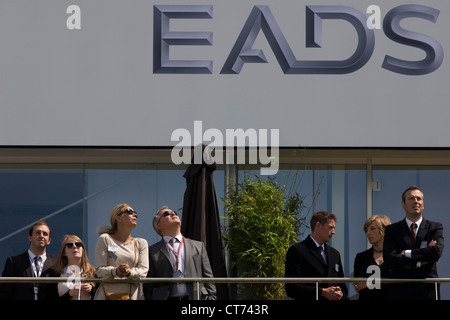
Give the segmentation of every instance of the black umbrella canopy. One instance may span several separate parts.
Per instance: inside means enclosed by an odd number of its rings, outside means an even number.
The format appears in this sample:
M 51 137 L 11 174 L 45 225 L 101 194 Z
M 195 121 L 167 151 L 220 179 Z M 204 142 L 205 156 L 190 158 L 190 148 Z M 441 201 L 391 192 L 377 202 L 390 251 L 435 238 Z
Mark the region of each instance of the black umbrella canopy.
M 213 173 L 216 169 L 216 163 L 208 164 L 202 160 L 202 164 L 190 164 L 183 176 L 186 180 L 187 184 L 184 196 L 181 232 L 185 237 L 200 241 L 205 244 L 212 269 L 215 277 L 227 277 L 226 271 L 218 206 Z M 226 284 L 216 284 L 217 290 L 217 298 L 223 300 L 228 298 L 228 288 Z

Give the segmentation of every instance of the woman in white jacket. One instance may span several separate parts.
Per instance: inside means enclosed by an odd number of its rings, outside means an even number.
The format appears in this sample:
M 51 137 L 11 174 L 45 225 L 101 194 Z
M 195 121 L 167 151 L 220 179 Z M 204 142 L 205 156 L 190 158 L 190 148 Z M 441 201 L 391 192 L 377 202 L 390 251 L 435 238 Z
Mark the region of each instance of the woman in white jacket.
M 100 227 L 99 232 L 100 236 L 97 243 L 95 251 L 96 276 L 100 278 L 104 281 L 96 293 L 95 300 L 139 300 L 143 299 L 143 295 L 140 283 L 107 283 L 108 280 L 120 278 L 122 279 L 127 278 L 131 280 L 137 280 L 145 278 L 147 274 L 149 265 L 148 258 L 148 244 L 146 240 L 141 238 L 132 238 L 131 231 L 137 226 L 137 213 L 127 204 L 118 204 L 112 211 L 110 217 L 111 227 Z

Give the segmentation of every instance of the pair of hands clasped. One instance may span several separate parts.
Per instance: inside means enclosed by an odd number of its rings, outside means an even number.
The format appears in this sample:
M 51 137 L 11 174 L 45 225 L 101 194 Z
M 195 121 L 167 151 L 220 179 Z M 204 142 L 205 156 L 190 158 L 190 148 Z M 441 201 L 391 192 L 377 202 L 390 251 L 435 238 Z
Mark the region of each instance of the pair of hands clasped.
M 78 297 L 81 290 L 82 293 L 83 292 L 90 293 L 93 287 L 93 285 L 89 283 L 81 283 L 80 285 L 75 288 L 69 290 L 69 295 L 72 297 Z
M 330 300 L 339 300 L 341 299 L 343 294 L 341 288 L 338 286 L 331 286 L 333 287 L 323 288 L 322 291 L 322 296 L 327 299 Z
M 128 263 L 121 263 L 116 269 L 116 275 L 121 278 L 129 276 L 131 272 Z

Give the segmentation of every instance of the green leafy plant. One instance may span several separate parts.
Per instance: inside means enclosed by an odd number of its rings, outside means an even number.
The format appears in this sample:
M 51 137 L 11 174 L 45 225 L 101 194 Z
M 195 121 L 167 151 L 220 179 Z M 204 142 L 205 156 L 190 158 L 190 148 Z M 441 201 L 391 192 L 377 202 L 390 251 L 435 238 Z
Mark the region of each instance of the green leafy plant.
M 287 250 L 297 239 L 301 232 L 301 227 L 305 225 L 305 217 L 300 217 L 304 208 L 303 197 L 289 186 L 274 179 L 256 177 L 252 179 L 245 177 L 237 185 L 236 190 L 223 199 L 227 213 L 227 218 L 231 220 L 224 234 L 225 241 L 233 257 L 233 264 L 238 277 L 284 277 L 284 263 Z M 277 300 L 285 298 L 284 283 L 250 283 L 238 286 L 238 296 L 243 299 L 270 300 Z

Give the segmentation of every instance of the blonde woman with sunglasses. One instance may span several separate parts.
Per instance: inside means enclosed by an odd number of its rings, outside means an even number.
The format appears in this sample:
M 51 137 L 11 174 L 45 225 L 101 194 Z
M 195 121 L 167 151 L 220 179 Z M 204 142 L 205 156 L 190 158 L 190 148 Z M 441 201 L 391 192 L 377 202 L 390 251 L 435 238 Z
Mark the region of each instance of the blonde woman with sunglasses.
M 110 227 L 100 227 L 99 232 L 100 236 L 96 246 L 95 253 L 96 276 L 104 280 L 96 294 L 95 300 L 139 300 L 143 299 L 143 295 L 141 287 L 139 283 L 108 283 L 108 281 L 115 279 L 122 279 L 139 280 L 145 278 L 147 274 L 149 265 L 148 258 L 148 244 L 145 239 L 132 237 L 131 232 L 136 227 L 138 214 L 132 207 L 127 204 L 118 204 L 112 211 L 110 215 Z

